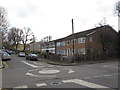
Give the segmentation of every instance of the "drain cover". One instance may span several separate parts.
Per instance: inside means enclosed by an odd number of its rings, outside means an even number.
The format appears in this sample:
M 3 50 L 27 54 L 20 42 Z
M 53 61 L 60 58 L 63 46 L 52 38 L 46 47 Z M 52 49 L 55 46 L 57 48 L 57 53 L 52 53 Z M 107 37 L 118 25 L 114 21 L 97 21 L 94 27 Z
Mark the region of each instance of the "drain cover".
M 62 84 L 62 82 L 51 82 L 50 85 L 58 85 Z

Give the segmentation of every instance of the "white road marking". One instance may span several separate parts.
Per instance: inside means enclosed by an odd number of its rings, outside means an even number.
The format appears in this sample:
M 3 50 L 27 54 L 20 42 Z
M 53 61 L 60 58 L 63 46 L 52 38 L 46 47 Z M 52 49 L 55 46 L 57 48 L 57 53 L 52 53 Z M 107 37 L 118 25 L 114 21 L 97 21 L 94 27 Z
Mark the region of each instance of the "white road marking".
M 32 66 L 30 67 L 37 68 L 41 66 L 38 66 L 28 63 L 24 61 L 21 61 L 27 65 Z
M 37 87 L 46 86 L 48 85 L 45 83 L 39 83 L 41 84 L 36 84 Z
M 114 74 L 108 74 L 96 76 L 86 77 L 82 78 L 84 79 L 88 79 L 93 78 L 106 77 L 110 76 L 119 75 L 116 73 Z
M 18 86 L 13 88 L 28 88 L 27 85 L 22 85 L 24 86 Z
M 57 76 L 55 75 L 35 75 L 31 73 L 27 72 L 26 74 L 27 76 L 40 77 L 52 77 L 50 78 L 55 77 Z
M 67 73 L 72 74 L 70 73 L 76 72 L 71 69 L 68 68 L 64 68 L 70 71 Z
M 117 66 L 107 65 L 102 67 L 110 67 L 114 68 L 119 69 L 118 66 L 117 64 Z
M 98 75 L 100 76 L 91 76 L 94 77 L 102 77 L 102 75 Z
M 82 80 L 78 79 L 71 79 L 69 80 L 62 80 L 62 82 L 67 83 L 72 83 L 70 82 L 74 83 L 85 86 L 91 88 L 110 88 L 102 85 L 100 85 L 93 83 Z
M 31 73 L 27 72 L 26 75 L 37 77 L 40 77 L 37 75 L 35 75 Z
M 39 71 L 40 74 L 55 74 L 60 72 L 60 70 L 45 70 L 47 69 Z

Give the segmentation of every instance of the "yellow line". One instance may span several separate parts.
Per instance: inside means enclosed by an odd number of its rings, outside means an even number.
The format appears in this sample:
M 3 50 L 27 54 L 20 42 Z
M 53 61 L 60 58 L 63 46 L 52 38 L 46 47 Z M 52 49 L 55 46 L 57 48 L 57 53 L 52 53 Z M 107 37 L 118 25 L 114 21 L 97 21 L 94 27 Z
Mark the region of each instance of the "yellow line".
M 9 67 L 8 66 L 6 63 L 7 62 L 3 62 L 3 63 L 5 67 L 4 66 L 3 70 Z

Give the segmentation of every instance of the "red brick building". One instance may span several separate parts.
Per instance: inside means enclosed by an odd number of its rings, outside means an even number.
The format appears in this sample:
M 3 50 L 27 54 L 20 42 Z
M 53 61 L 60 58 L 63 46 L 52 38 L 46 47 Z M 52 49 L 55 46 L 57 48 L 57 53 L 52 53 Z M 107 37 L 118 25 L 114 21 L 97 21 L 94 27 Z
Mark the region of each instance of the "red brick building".
M 103 53 L 104 51 L 106 52 L 115 51 L 116 49 L 117 35 L 118 35 L 116 31 L 110 26 L 109 25 L 105 25 L 105 26 L 98 27 L 88 30 L 82 32 L 74 33 L 74 53 L 78 55 L 86 55 L 90 53 Z M 63 56 L 72 56 L 73 54 L 73 38 L 72 34 L 66 37 L 55 40 L 55 53 L 57 54 L 61 54 L 61 52 Z M 61 46 L 62 43 L 62 48 Z

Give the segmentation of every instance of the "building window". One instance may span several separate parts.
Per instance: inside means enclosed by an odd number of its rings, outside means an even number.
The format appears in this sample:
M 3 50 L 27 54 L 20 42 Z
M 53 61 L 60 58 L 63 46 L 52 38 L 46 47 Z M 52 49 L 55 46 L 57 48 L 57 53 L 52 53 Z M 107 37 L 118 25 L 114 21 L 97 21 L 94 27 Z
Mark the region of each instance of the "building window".
M 92 42 L 92 37 L 89 37 L 90 42 Z
M 51 48 L 51 44 L 49 44 L 49 48 Z
M 57 50 L 57 54 L 61 54 L 60 50 Z
M 65 50 L 62 50 L 62 55 L 65 55 Z
M 78 38 L 78 43 L 85 43 L 85 37 L 81 38 Z
M 51 50 L 49 50 L 49 53 L 51 53 Z
M 80 49 L 78 50 L 79 54 L 85 54 L 85 49 L 83 48 L 84 49 Z
M 77 54 L 77 50 L 75 48 L 74 50 L 74 54 Z M 73 48 L 72 50 L 72 55 L 73 53 Z
M 70 43 L 70 40 L 67 40 L 67 45 L 71 44 Z
M 76 39 L 74 39 L 74 44 L 76 44 Z M 72 39 L 72 43 L 73 45 L 73 41 Z
M 55 54 L 55 50 L 54 49 L 52 53 Z
M 57 42 L 57 46 L 60 46 L 60 42 Z
M 55 48 L 55 44 L 53 44 L 53 48 Z
M 62 45 L 64 46 L 65 45 L 65 41 L 62 41 Z

